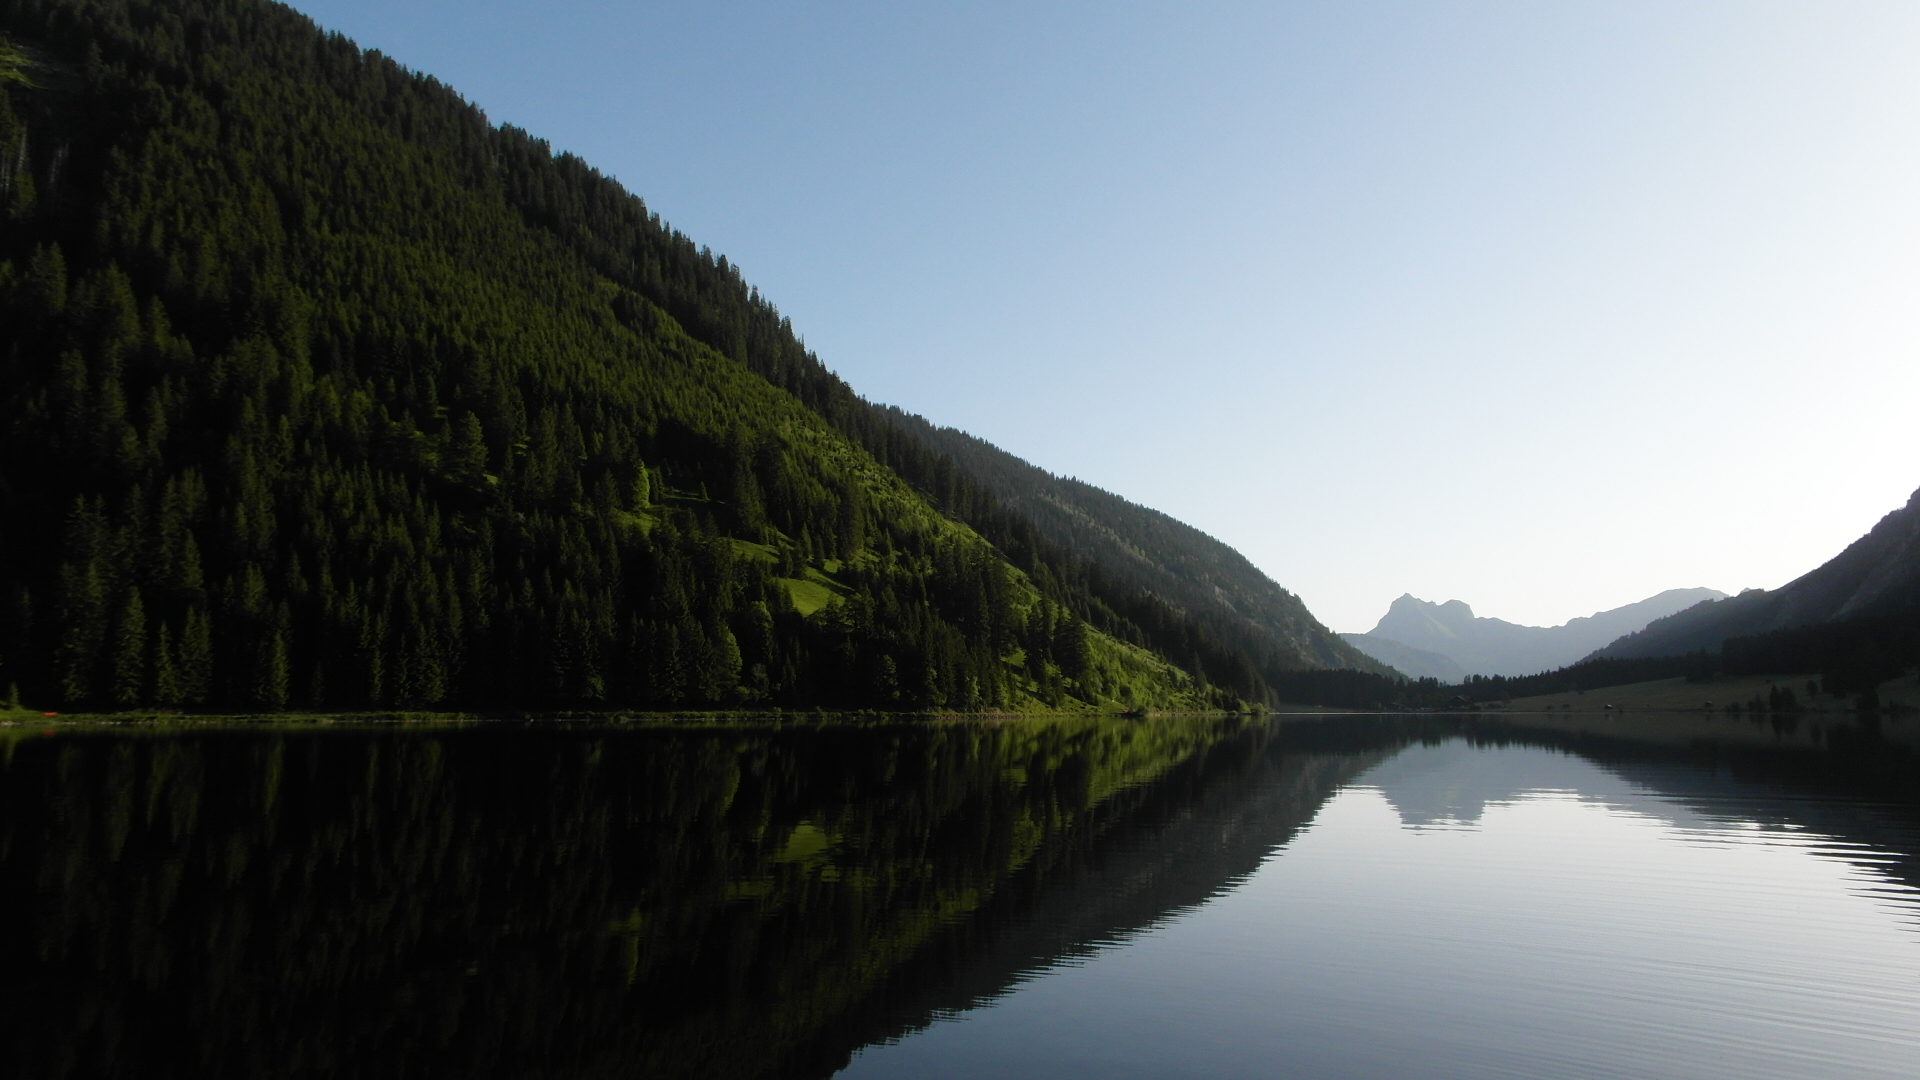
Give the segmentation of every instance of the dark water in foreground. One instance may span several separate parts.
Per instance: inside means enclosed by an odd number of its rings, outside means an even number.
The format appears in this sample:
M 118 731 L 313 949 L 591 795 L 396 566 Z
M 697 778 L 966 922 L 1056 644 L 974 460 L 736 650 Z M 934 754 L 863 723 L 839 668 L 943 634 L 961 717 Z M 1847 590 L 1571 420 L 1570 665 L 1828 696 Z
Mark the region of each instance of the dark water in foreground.
M 13 1077 L 481 1076 L 1914 1077 L 1920 1070 L 1920 764 L 1893 730 L 1785 730 L 1697 717 L 1581 731 L 1574 722 L 1418 717 L 621 728 L 559 726 L 67 734 L 12 739 L 0 775 L 0 1068 Z

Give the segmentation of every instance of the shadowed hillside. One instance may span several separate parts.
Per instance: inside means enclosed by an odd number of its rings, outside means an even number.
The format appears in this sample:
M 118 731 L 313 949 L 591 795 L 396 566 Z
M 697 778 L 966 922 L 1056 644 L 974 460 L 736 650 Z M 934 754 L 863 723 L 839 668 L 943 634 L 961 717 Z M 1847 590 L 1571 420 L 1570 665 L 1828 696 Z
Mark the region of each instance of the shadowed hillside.
M 1605 657 L 1651 657 L 1718 649 L 1730 638 L 1747 637 L 1826 623 L 1889 619 L 1911 621 L 1920 617 L 1920 491 L 1916 491 L 1905 506 L 1888 514 L 1871 531 L 1824 565 L 1773 591 L 1749 590 L 1734 597 L 1698 604 L 1608 644 L 1594 655 Z
M 1057 477 L 982 440 L 955 429 L 937 426 L 921 417 L 889 407 L 885 417 L 917 441 L 950 459 L 962 474 L 990 491 L 1003 505 L 1026 516 L 1046 539 L 1093 563 L 1112 578 L 1159 597 L 1256 660 L 1263 677 L 1273 681 L 1277 673 L 1307 669 L 1347 668 L 1386 674 L 1392 669 L 1341 640 L 1309 612 L 1299 597 L 1280 586 L 1230 546 L 1176 519 L 1074 479 Z
M 1466 667 L 1452 656 L 1439 652 L 1413 647 L 1391 639 L 1367 634 L 1342 633 L 1342 639 L 1381 662 L 1410 677 L 1417 679 L 1427 678 L 1450 684 L 1458 683 L 1470 674 Z

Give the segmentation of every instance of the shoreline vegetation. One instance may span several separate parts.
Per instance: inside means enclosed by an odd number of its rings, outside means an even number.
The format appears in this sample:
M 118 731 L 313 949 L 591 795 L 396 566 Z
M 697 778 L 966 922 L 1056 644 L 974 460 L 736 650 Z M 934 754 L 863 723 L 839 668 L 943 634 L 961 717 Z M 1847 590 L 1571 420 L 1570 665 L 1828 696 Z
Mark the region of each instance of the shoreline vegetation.
M 955 712 L 951 711 L 780 709 L 573 712 L 489 711 L 239 712 L 230 713 L 136 710 L 120 712 L 51 712 L 27 709 L 0 710 L 0 728 L 156 727 L 359 726 L 554 723 L 616 726 L 638 724 L 718 724 L 746 726 L 803 723 L 999 723 L 1035 720 L 1086 719 L 1142 720 L 1277 715 L 1273 710 L 1256 707 L 1238 710 L 1119 710 L 1105 709 Z
M 1817 673 L 1735 676 L 1722 675 L 1700 680 L 1678 677 L 1633 684 L 1520 698 L 1496 705 L 1514 711 L 1558 710 L 1590 713 L 1612 711 L 1856 714 L 1861 711 L 1857 695 L 1838 696 L 1819 692 L 1820 677 Z M 1920 712 L 1920 678 L 1910 675 L 1882 681 L 1872 692 L 1880 711 L 1899 713 Z
M 1417 713 L 1476 713 L 1528 717 L 1569 715 L 1583 720 L 1598 716 L 1854 717 L 1863 715 L 1858 696 L 1821 694 L 1817 673 L 1768 676 L 1675 677 L 1507 699 L 1468 701 L 1456 695 L 1449 703 L 1424 706 L 1388 705 L 1361 707 L 1292 702 L 1227 709 L 1125 709 L 1108 706 L 1007 708 L 983 710 L 779 708 L 648 710 L 492 710 L 190 711 L 186 710 L 50 711 L 0 704 L 0 727 L 133 726 L 479 724 L 493 723 L 682 724 L 996 722 L 1074 718 L 1150 720 L 1180 717 L 1382 715 Z M 1906 675 L 1880 683 L 1874 695 L 1876 706 L 1864 715 L 1920 716 L 1920 676 Z

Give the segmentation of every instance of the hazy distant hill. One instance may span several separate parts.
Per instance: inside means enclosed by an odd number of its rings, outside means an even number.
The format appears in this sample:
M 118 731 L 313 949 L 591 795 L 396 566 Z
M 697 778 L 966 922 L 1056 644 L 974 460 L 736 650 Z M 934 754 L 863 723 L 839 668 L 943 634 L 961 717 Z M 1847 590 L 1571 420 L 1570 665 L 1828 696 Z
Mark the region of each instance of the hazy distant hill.
M 1435 678 L 1444 683 L 1458 683 L 1471 672 L 1456 659 L 1443 653 L 1413 647 L 1394 640 L 1357 633 L 1342 633 L 1340 638 L 1379 661 L 1412 678 Z
M 1456 599 L 1439 605 L 1406 594 L 1396 600 L 1372 632 L 1342 635 L 1348 642 L 1406 673 L 1455 681 L 1465 674 L 1521 676 L 1549 670 L 1575 662 L 1603 644 L 1638 629 L 1659 618 L 1726 595 L 1710 588 L 1671 589 L 1639 602 L 1570 621 L 1554 628 L 1525 626 L 1498 619 L 1476 617 L 1468 604 Z
M 885 415 L 916 442 L 950 458 L 965 477 L 986 488 L 1004 506 L 1027 517 L 1046 539 L 1089 561 L 1120 582 L 1159 597 L 1253 659 L 1261 676 L 1271 681 L 1278 672 L 1341 667 L 1388 674 L 1389 665 L 1350 645 L 1318 621 L 1297 596 L 1279 585 L 1230 546 L 1181 521 L 1075 479 L 1058 477 L 965 432 L 939 426 L 895 408 L 886 408 Z
M 1640 657 L 1676 655 L 1701 649 L 1718 650 L 1728 638 L 1745 637 L 1798 627 L 1873 617 L 1912 617 L 1920 614 L 1920 491 L 1916 491 L 1905 506 L 1887 514 L 1871 531 L 1827 563 L 1774 591 L 1750 590 L 1733 597 L 1689 607 L 1608 644 L 1595 655 L 1605 657 Z

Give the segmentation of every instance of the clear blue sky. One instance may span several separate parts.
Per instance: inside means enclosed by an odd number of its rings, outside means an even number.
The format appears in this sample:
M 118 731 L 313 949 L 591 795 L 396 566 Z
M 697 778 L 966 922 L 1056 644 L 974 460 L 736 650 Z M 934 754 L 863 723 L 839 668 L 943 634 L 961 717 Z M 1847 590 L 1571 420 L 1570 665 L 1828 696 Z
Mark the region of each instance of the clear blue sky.
M 493 0 L 307 0 L 296 5 L 324 25 L 453 85 L 497 121 L 517 124 L 615 175 L 681 230 L 734 260 L 855 388 L 1181 518 L 1235 545 L 1338 630 L 1368 629 L 1398 594 L 1469 601 L 1479 613 L 1546 625 L 1679 586 L 1775 587 L 1831 556 L 1920 485 L 1920 4 L 1867 2 L 1321 3 L 510 3 Z

